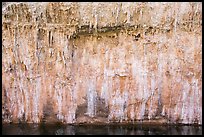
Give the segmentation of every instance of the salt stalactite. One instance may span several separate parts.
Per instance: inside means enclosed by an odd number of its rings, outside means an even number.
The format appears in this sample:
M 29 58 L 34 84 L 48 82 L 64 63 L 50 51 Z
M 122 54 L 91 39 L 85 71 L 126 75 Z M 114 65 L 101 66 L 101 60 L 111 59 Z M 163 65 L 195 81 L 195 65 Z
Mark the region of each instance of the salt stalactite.
M 196 117 L 198 121 L 198 124 L 202 124 L 202 106 L 200 106 L 200 101 L 199 103 L 200 100 L 196 98 L 200 96 L 202 96 L 202 92 L 200 90 L 199 92 L 198 85 L 198 80 L 196 80 L 195 83 L 195 91 L 197 94 L 197 96 L 195 96 L 196 100 L 197 100 L 196 104 L 197 108 L 196 106 L 197 109 L 193 108 L 195 109 L 197 113 L 197 117 Z
M 123 116 L 123 120 L 127 121 L 128 117 L 127 114 L 128 110 L 127 106 L 128 108 L 128 104 L 129 100 L 128 102 L 129 96 L 129 95 L 126 89 L 129 89 L 127 88 L 126 87 L 128 80 L 126 79 L 125 83 L 125 87 L 123 93 L 124 102 L 123 103 L 123 114 L 124 112 Z
M 98 21 L 98 11 L 96 6 L 98 6 L 94 4 L 93 6 L 94 6 L 93 10 L 94 10 L 93 14 L 94 18 L 94 26 L 93 27 L 97 33 Z
M 177 26 L 177 12 L 176 8 L 174 12 L 175 16 L 174 27 L 174 31 L 175 35 L 174 35 L 176 38 Z M 177 7 L 176 4 L 175 2 L 175 7 Z
M 118 22 L 118 19 L 120 11 L 120 7 L 119 6 L 121 5 L 118 4 L 115 8 L 116 12 L 115 21 L 117 26 Z
M 34 119 L 33 119 L 35 123 L 38 123 L 40 121 L 38 116 L 39 110 L 39 101 L 41 90 L 41 79 L 39 76 L 36 80 L 36 88 L 34 96 L 34 103 L 33 101 L 34 107 L 33 105 L 34 109 Z
M 109 82 L 108 77 L 108 70 L 107 65 L 109 64 L 104 63 L 104 78 L 102 87 L 101 96 L 104 100 L 105 98 L 105 102 L 106 108 L 108 106 L 108 102 L 109 98 L 108 93 L 109 89 L 108 91 L 108 80 Z M 105 54 L 105 58 L 104 62 L 106 62 L 108 59 L 109 54 L 108 56 L 109 51 L 106 51 Z
M 149 90 L 147 86 L 148 86 L 148 82 L 147 84 L 148 80 L 147 77 L 148 73 L 147 64 L 147 46 L 149 45 L 144 44 L 144 77 L 143 75 L 144 79 L 144 93 L 143 91 L 144 95 L 143 93 L 144 99 L 144 104 L 146 104 L 149 98 L 150 94 L 149 95 Z M 147 108 L 144 108 L 144 112 L 145 110 Z
M 127 22 L 129 25 L 130 21 L 131 13 L 130 14 L 130 10 L 131 9 L 127 10 Z
M 190 104 L 191 107 L 190 112 L 190 116 L 188 117 L 192 120 L 188 123 L 192 123 L 196 121 L 194 120 L 197 119 L 198 119 L 199 115 L 199 110 L 197 113 L 196 109 L 197 110 L 201 109 L 199 107 L 199 100 L 197 99 L 198 95 L 198 91 L 199 93 L 198 88 L 198 80 L 196 80 L 193 76 L 192 83 L 193 97 L 191 99 L 191 106 Z M 193 116 L 196 115 L 196 117 Z M 193 117 L 194 119 L 192 119 Z
M 133 93 L 134 94 L 129 96 L 131 103 L 130 105 L 129 103 L 130 111 L 130 118 L 133 122 L 134 124 L 135 116 L 135 104 L 132 104 L 132 101 L 133 103 L 136 97 L 136 92 L 135 94 L 136 90 L 135 92 L 133 88 L 133 92 L 132 90 Z M 131 70 L 130 74 L 131 73 L 133 79 L 136 79 L 136 66 L 137 68 L 136 63 L 135 57 L 136 56 L 132 55 L 132 62 L 133 62 L 131 66 L 132 66 Z M 135 47 L 135 45 L 134 45 L 131 47 Z M 129 85 L 132 86 L 132 83 Z M 135 81 L 134 80 L 135 83 L 134 84 L 137 82 Z
M 151 77 L 151 89 L 150 102 L 150 106 L 148 112 L 149 110 L 148 116 L 149 121 L 153 116 L 154 113 L 153 108 L 153 103 L 155 91 L 155 77 L 153 74 Z
M 121 97 L 123 96 L 118 93 L 118 98 L 116 100 L 116 104 L 118 104 L 118 116 L 116 113 L 117 116 L 115 117 L 119 117 L 119 120 L 121 123 L 124 118 L 124 111 L 125 101 L 123 97 Z M 116 97 L 117 97 L 117 96 L 116 95 Z
M 63 99 L 66 104 L 64 107 L 66 111 L 64 115 L 64 121 L 67 123 L 73 123 L 73 122 L 75 118 L 75 114 L 74 116 L 75 112 L 73 115 L 74 108 L 73 104 L 75 103 L 75 99 L 74 101 L 75 95 L 73 93 L 72 86 L 70 82 L 71 79 L 73 78 L 70 73 L 71 69 L 69 64 L 70 64 L 70 50 L 71 52 L 69 45 L 70 47 L 69 42 L 69 40 L 68 40 L 66 35 L 63 36 L 63 41 L 61 41 L 61 44 L 64 46 L 63 50 L 62 57 L 64 63 L 66 74 L 65 74 L 67 78 L 68 81 L 65 81 L 66 86 L 63 89 L 63 93 L 65 94 Z M 70 96 L 70 99 L 68 99 L 65 97 Z
M 108 100 L 106 100 L 106 104 L 108 104 L 109 108 L 108 121 L 112 120 L 113 116 L 113 112 L 111 111 L 114 111 L 110 108 L 112 108 L 112 101 L 113 101 L 110 93 L 106 93 L 108 94 Z M 109 92 L 112 91 L 113 87 L 112 84 L 113 82 L 111 77 L 108 77 L 108 90 L 105 92 Z
M 23 96 L 24 93 L 22 92 L 25 92 L 23 88 L 24 87 L 23 84 L 23 77 L 24 77 L 22 73 L 22 71 L 20 71 L 20 75 L 19 78 L 20 78 L 18 82 L 19 83 L 19 87 L 20 93 L 21 93 L 19 98 L 18 99 L 19 109 L 20 107 L 18 115 L 19 120 L 23 115 L 25 111 L 24 108 L 25 103 L 24 100 L 24 94 Z
M 24 87 L 25 100 L 25 104 L 24 102 L 25 106 L 25 113 L 24 111 L 25 115 L 25 121 L 29 120 L 28 119 L 28 117 L 29 113 L 28 115 L 29 111 L 29 103 L 30 99 L 28 94 L 29 90 L 28 92 L 27 82 L 25 87 L 24 85 L 25 89 Z
M 145 112 L 146 102 L 146 93 L 147 95 L 146 90 L 146 85 L 144 77 L 145 79 L 145 71 L 143 67 L 142 68 L 142 72 L 140 78 L 141 81 L 139 85 L 140 86 L 139 90 L 141 93 L 141 100 L 142 98 L 141 102 L 140 107 L 139 119 L 142 119 L 140 120 L 144 119 Z
M 194 97 L 195 99 L 195 95 L 194 91 L 196 91 L 194 86 L 196 85 L 195 79 L 193 77 L 192 81 L 192 85 L 191 83 L 192 87 L 191 87 L 193 91 L 191 91 L 191 96 L 190 94 L 191 98 L 189 100 L 189 114 L 188 112 L 189 122 L 187 123 L 193 123 L 194 121 L 194 117 L 192 116 L 196 113 L 194 111 L 194 107 L 197 107 L 195 106 L 194 105 L 194 101 L 195 103 Z
M 95 105 L 96 95 L 95 81 L 92 77 L 90 80 L 89 78 L 88 84 L 89 82 L 89 87 L 88 85 L 89 89 L 87 91 L 87 113 L 85 113 L 91 117 L 94 117 L 95 113 L 95 107 L 96 103 Z
M 158 45 L 159 54 L 158 52 L 159 56 L 158 54 L 158 63 L 157 61 L 158 69 L 158 79 L 157 77 L 158 83 L 158 107 L 159 109 L 162 105 L 161 99 L 162 85 L 162 75 L 163 69 L 162 71 L 163 68 L 162 63 L 163 65 L 163 60 L 161 50 L 161 46 L 162 46 L 160 42 Z M 164 111 L 163 114 L 165 113 Z
M 57 115 L 58 119 L 62 120 L 63 119 L 62 112 L 62 90 L 61 85 L 59 81 L 56 81 L 55 84 L 55 92 L 57 100 L 57 105 L 58 111 Z
M 188 101 L 189 100 L 187 100 L 190 88 L 190 86 L 188 82 L 187 81 L 184 81 L 183 85 L 184 83 L 183 87 L 183 91 L 182 94 L 183 92 L 182 102 L 182 106 L 181 119 L 183 120 L 182 123 L 187 124 L 188 124 L 188 118 L 187 113 L 188 115 L 188 103 L 187 105 Z
M 112 109 L 112 111 L 111 115 L 109 115 L 112 120 L 113 117 L 116 121 L 121 122 L 122 122 L 124 115 L 124 98 L 120 95 L 120 91 L 118 90 L 116 90 L 114 95 L 113 95 L 111 103 L 113 111 Z

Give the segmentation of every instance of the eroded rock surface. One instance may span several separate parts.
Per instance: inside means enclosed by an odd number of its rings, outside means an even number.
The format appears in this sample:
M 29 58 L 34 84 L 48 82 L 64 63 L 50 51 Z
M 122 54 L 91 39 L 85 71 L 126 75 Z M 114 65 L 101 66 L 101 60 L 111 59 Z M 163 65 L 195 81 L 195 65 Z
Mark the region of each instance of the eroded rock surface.
M 49 122 L 80 123 L 96 123 L 149 121 L 167 123 L 202 124 L 202 57 L 201 59 L 202 51 L 202 3 L 169 3 L 165 2 L 161 3 L 150 2 L 122 3 L 44 3 L 4 3 L 2 10 L 2 116 L 3 122 L 26 122 L 30 123 Z

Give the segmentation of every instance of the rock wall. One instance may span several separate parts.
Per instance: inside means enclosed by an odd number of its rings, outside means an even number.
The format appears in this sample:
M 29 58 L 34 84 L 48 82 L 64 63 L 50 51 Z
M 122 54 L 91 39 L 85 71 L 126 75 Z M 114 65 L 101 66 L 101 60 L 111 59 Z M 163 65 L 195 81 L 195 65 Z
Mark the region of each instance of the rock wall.
M 26 122 L 30 123 L 49 122 L 80 123 L 91 123 L 130 122 L 148 122 L 165 123 L 202 124 L 202 49 L 202 3 L 155 3 L 157 2 L 115 3 L 44 3 L 4 3 L 2 10 L 2 116 L 3 122 Z

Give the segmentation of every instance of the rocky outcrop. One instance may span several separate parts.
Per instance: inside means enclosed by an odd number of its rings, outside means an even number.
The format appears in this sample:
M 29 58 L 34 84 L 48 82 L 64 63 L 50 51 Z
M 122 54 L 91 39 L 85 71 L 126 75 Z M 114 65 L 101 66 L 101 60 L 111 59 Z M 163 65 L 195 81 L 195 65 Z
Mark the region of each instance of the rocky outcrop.
M 114 122 L 131 122 L 144 121 L 165 123 L 202 124 L 202 61 L 201 57 L 202 53 L 202 10 L 202 3 L 165 3 L 138 2 L 134 3 L 5 3 L 2 9 L 2 116 L 3 122 L 25 122 L 32 123 L 47 122 L 84 123 L 103 122 L 107 123 Z

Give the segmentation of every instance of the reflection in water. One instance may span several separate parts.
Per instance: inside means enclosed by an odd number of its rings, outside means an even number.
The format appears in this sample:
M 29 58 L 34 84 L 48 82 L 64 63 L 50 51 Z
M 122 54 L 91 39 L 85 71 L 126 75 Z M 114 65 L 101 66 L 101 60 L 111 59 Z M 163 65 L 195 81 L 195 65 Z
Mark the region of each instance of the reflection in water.
M 22 135 L 40 135 L 47 134 L 52 135 L 50 134 L 59 135 L 89 135 L 100 135 L 98 134 L 105 135 L 202 135 L 202 126 L 173 126 L 163 125 L 159 126 L 151 125 L 79 125 L 75 126 L 71 125 L 48 124 L 47 124 L 3 124 L 2 131 L 4 136 L 5 135 L 13 134 Z

